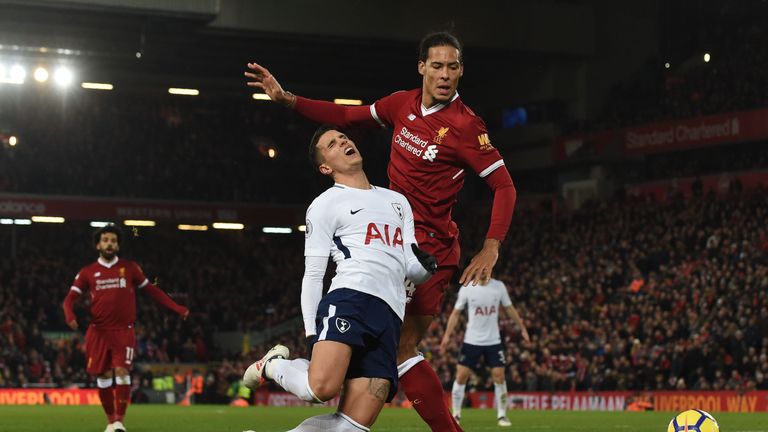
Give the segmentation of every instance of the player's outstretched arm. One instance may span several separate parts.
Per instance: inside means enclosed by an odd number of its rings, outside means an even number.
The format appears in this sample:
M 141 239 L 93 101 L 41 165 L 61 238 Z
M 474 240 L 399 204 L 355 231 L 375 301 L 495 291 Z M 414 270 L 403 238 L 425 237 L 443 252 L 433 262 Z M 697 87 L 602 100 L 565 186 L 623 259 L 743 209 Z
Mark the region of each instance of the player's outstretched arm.
M 62 305 L 64 311 L 66 324 L 73 330 L 78 330 L 78 325 L 74 311 L 73 307 L 74 303 L 79 296 L 79 294 L 74 290 L 70 290 L 65 299 Z
M 261 89 L 269 96 L 271 100 L 288 108 L 293 108 L 296 102 L 296 96 L 289 92 L 284 91 L 282 87 L 274 76 L 264 67 L 256 63 L 248 63 L 247 66 L 250 71 L 246 71 L 244 74 L 249 80 L 247 83 L 248 86 Z
M 494 198 L 490 224 L 482 249 L 472 259 L 459 280 L 462 285 L 477 284 L 485 285 L 488 281 L 499 256 L 498 252 L 501 242 L 505 237 L 510 225 L 516 200 L 516 190 L 507 169 L 502 166 L 486 177 L 486 182 L 494 192 Z
M 446 327 L 440 346 L 440 351 L 444 353 L 449 345 L 451 337 L 461 317 L 462 311 L 455 307 L 449 317 Z
M 290 92 L 284 90 L 275 77 L 268 69 L 256 63 L 247 63 L 248 70 L 244 74 L 248 80 L 246 84 L 250 87 L 262 89 L 272 100 L 288 108 L 294 109 L 299 114 L 315 122 L 335 125 L 341 127 L 349 127 L 353 126 L 364 127 L 380 127 L 379 123 L 372 116 L 369 105 L 357 106 L 343 106 L 331 102 L 314 100 L 297 96 Z
M 146 285 L 141 289 L 153 299 L 157 303 L 165 307 L 174 311 L 185 319 L 189 316 L 190 311 L 187 307 L 179 305 L 168 296 L 165 292 L 148 281 L 147 281 Z
M 507 315 L 512 318 L 520 329 L 521 330 L 521 334 L 523 338 L 526 342 L 530 343 L 530 338 L 526 327 L 521 317 L 516 309 L 513 304 L 508 306 L 504 308 Z

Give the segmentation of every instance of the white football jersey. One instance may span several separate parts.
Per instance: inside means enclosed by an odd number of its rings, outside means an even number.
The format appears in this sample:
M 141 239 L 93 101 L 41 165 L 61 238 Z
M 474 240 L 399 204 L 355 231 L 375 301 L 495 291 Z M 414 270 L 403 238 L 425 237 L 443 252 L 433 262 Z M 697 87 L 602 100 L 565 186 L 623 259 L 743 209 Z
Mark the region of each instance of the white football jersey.
M 330 255 L 338 267 L 329 291 L 341 288 L 348 288 L 372 295 L 384 300 L 402 321 L 404 316 L 406 299 L 405 284 L 407 259 L 403 248 L 415 242 L 412 210 L 406 198 L 401 194 L 385 188 L 375 187 L 365 190 L 336 184 L 315 199 L 307 210 L 305 241 L 305 256 L 326 257 Z
M 455 306 L 457 310 L 467 309 L 468 317 L 464 338 L 464 342 L 472 345 L 487 346 L 501 343 L 498 320 L 499 305 L 506 307 L 512 305 L 505 283 L 495 279 L 490 279 L 486 285 L 464 286 L 460 288 Z

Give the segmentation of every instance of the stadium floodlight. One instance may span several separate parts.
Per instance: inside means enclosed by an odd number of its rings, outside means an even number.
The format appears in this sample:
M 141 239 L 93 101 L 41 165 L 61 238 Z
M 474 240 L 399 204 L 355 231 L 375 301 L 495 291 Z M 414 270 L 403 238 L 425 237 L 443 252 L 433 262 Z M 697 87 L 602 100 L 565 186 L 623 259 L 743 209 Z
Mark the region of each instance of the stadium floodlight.
M 69 86 L 72 82 L 73 78 L 73 74 L 68 68 L 64 67 L 59 67 L 54 73 L 54 80 L 59 86 L 64 87 Z
M 268 101 L 272 99 L 266 94 L 262 93 L 255 93 L 251 95 L 254 100 L 263 100 Z
M 272 147 L 270 147 L 267 151 L 267 155 L 270 159 L 274 159 L 276 157 L 277 153 L 276 149 Z
M 14 224 L 17 225 L 30 225 L 32 224 L 32 220 L 28 219 L 23 219 L 23 218 L 21 219 L 14 219 Z
M 168 91 L 169 94 L 179 95 L 192 96 L 198 96 L 200 93 L 198 89 L 182 88 L 169 88 Z
M 299 225 L 297 228 L 298 231 L 301 232 L 306 232 L 306 225 Z
M 212 224 L 212 225 L 214 229 L 229 230 L 241 230 L 245 228 L 244 224 L 240 223 L 217 222 L 216 222 Z
M 52 216 L 32 216 L 31 219 L 33 222 L 40 223 L 62 223 L 66 222 L 64 217 Z
M 703 57 L 704 62 L 709 63 L 711 59 L 711 55 L 709 53 L 705 53 Z
M 363 101 L 358 99 L 353 99 L 337 98 L 333 100 L 335 104 L 343 105 L 347 105 L 358 106 L 363 104 Z
M 664 65 L 665 68 L 668 69 L 671 67 L 670 63 L 668 62 L 667 61 Z
M 183 224 L 179 224 L 177 229 L 184 231 L 205 231 L 209 230 L 207 225 L 199 225 Z
M 0 75 L 0 83 L 15 84 L 19 85 L 24 83 L 26 75 L 25 69 L 20 65 L 16 64 L 9 69 L 7 76 L 4 74 Z
M 14 223 L 13 219 L 7 218 L 1 218 L 0 221 L 0 225 L 11 225 Z
M 37 68 L 36 68 L 33 74 L 34 79 L 38 82 L 43 83 L 47 81 L 49 77 L 49 74 L 47 70 L 43 67 L 39 67 Z
M 293 232 L 292 228 L 288 227 L 263 227 L 261 232 L 268 234 L 289 234 Z
M 123 223 L 127 226 L 153 227 L 156 226 L 156 222 L 152 220 L 124 220 Z
M 8 142 L 9 146 L 13 147 L 17 145 L 18 144 L 18 140 L 16 136 L 10 136 L 8 140 Z
M 86 82 L 81 83 L 81 87 L 85 89 L 98 90 L 105 90 L 109 91 L 114 89 L 113 85 L 109 83 L 100 83 Z
M 91 227 L 98 228 L 104 227 L 109 225 L 113 223 L 110 222 L 100 221 L 91 221 L 90 224 Z

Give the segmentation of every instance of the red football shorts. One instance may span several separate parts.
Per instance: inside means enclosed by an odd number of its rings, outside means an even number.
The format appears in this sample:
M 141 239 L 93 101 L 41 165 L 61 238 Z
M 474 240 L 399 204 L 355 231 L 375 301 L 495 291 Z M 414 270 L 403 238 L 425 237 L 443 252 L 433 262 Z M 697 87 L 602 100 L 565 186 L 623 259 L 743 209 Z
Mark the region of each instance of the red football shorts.
M 85 338 L 85 343 L 87 358 L 87 372 L 92 375 L 98 375 L 118 367 L 127 369 L 131 369 L 134 357 L 135 343 L 135 333 L 134 328 L 114 330 L 99 329 L 89 326 Z
M 415 287 L 407 287 L 407 295 L 406 314 L 413 315 L 440 315 L 442 308 L 442 304 L 445 290 L 449 287 L 452 277 L 458 269 L 458 264 L 460 253 L 460 247 L 458 237 L 446 238 L 429 237 L 424 231 L 416 231 L 416 238 L 420 248 L 436 257 L 438 264 L 438 270 L 428 281 Z

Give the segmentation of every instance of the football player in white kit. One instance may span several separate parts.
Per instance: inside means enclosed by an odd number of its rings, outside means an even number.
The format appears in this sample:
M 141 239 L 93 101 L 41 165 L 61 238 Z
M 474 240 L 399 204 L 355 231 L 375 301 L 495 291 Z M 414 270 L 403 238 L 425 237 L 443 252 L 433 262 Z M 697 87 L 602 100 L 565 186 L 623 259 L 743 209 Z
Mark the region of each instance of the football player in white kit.
M 307 210 L 305 250 L 305 271 L 302 283 L 301 303 L 306 335 L 313 338 L 311 361 L 303 359 L 288 360 L 289 349 L 279 344 L 245 371 L 244 383 L 254 388 L 269 378 L 304 401 L 321 403 L 330 400 L 344 390 L 337 413 L 307 419 L 292 431 L 368 431 L 385 403 L 395 395 L 398 381 L 397 350 L 406 301 L 405 277 L 417 283 L 425 281 L 435 272 L 437 265 L 434 257 L 418 249 L 414 233 L 413 215 L 407 199 L 397 192 L 371 185 L 362 169 L 362 159 L 354 143 L 343 133 L 331 127 L 323 126 L 317 130 L 310 144 L 310 158 L 320 172 L 332 178 L 335 184 L 315 199 Z M 326 296 L 322 296 L 323 280 L 330 254 L 337 266 L 336 273 Z
M 506 351 L 501 342 L 499 327 L 499 305 L 503 306 L 507 316 L 512 318 L 520 329 L 524 341 L 531 342 L 527 330 L 519 314 L 512 304 L 504 282 L 491 278 L 486 285 L 467 285 L 460 288 L 454 309 L 449 318 L 440 347 L 444 353 L 463 311 L 467 309 L 468 319 L 456 371 L 456 377 L 452 390 L 452 408 L 454 417 L 458 423 L 460 419 L 466 384 L 472 369 L 476 369 L 480 355 L 484 357 L 485 365 L 491 368 L 497 411 L 497 425 L 505 427 L 512 425 L 506 416 L 507 390 L 505 377 Z

